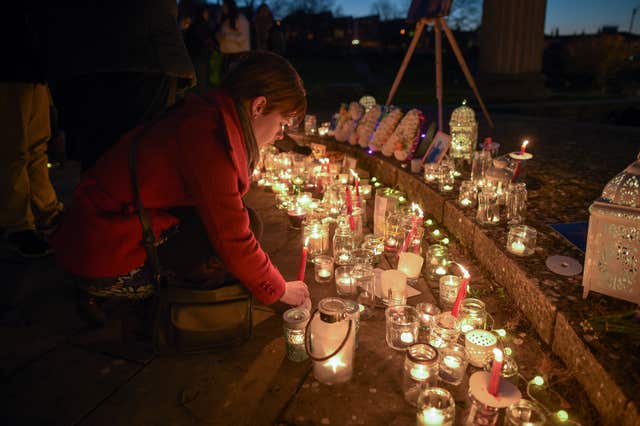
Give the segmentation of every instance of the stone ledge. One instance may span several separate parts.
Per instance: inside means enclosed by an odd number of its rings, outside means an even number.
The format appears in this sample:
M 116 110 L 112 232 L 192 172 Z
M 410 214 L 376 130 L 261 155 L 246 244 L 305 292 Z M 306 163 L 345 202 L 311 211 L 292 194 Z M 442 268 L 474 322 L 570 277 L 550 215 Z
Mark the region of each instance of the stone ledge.
M 458 207 L 453 194 L 442 195 L 433 184 L 428 184 L 418 175 L 409 173 L 401 163 L 392 158 L 385 158 L 379 155 L 368 155 L 364 149 L 326 139 L 312 138 L 297 135 L 296 139 L 305 143 L 313 142 L 327 145 L 329 149 L 343 152 L 358 159 L 360 166 L 379 178 L 385 185 L 398 187 L 406 192 L 410 199 L 419 201 L 427 213 L 444 225 L 450 233 L 460 241 L 461 245 L 469 249 L 500 285 L 505 287 L 517 306 L 534 326 L 540 336 L 565 363 L 576 371 L 576 377 L 584 387 L 606 424 L 640 424 L 637 406 L 639 396 L 634 390 L 638 385 L 634 372 L 620 371 L 615 368 L 605 369 L 611 347 L 599 348 L 585 344 L 585 337 L 578 334 L 579 326 L 575 320 L 595 305 L 602 306 L 605 296 L 593 295 L 587 300 L 581 300 L 581 283 L 579 277 L 563 277 L 548 271 L 544 263 L 548 254 L 562 254 L 580 259 L 583 255 L 574 248 L 548 231 L 544 219 L 528 218 L 527 222 L 539 230 L 536 256 L 520 258 L 507 253 L 503 248 L 506 242 L 506 230 L 501 227 L 486 229 L 476 224 L 471 210 L 464 210 Z M 607 297 L 606 304 L 609 311 L 622 311 L 634 306 Z M 544 208 L 544 201 L 537 208 Z M 611 337 L 605 344 L 611 344 Z M 623 353 L 619 357 L 630 355 Z

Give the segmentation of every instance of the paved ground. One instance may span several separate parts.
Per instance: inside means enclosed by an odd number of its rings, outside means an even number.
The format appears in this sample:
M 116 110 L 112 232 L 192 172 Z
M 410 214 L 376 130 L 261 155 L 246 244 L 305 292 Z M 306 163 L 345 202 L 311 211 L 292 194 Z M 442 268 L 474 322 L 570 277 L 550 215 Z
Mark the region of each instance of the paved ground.
M 320 386 L 313 378 L 308 363 L 295 364 L 286 360 L 278 308 L 256 310 L 256 326 L 252 340 L 242 347 L 206 355 L 177 358 L 152 358 L 147 345 L 135 338 L 125 321 L 116 321 L 102 332 L 87 330 L 74 313 L 73 291 L 51 259 L 25 265 L 2 262 L 0 335 L 3 344 L 0 348 L 1 401 L 0 424 L 224 424 L 412 424 L 413 412 L 400 396 L 402 356 L 385 346 L 383 336 L 383 314 L 381 310 L 369 321 L 363 323 L 362 342 L 356 358 L 356 377 L 346 385 L 331 387 Z M 536 165 L 554 179 L 548 192 L 551 207 L 545 210 L 549 221 L 586 220 L 586 207 L 597 195 L 606 181 L 634 159 L 640 146 L 640 131 L 559 121 L 494 116 L 498 126 L 493 136 L 504 144 L 505 152 L 514 149 L 525 134 L 533 137 L 531 150 L 539 159 Z M 537 395 L 553 410 L 562 408 L 579 417 L 582 424 L 598 424 L 598 417 L 570 373 L 539 340 L 532 328 L 513 308 L 503 292 L 495 291 L 493 282 L 454 244 L 451 250 L 457 260 L 470 264 L 477 294 L 482 294 L 497 322 L 511 331 L 507 344 L 513 347 L 525 378 L 541 373 L 554 378 L 552 388 L 564 397 L 547 391 Z M 249 199 L 266 220 L 264 246 L 286 277 L 294 277 L 298 259 L 299 234 L 289 229 L 281 214 L 273 208 L 272 195 L 254 190 Z M 79 172 L 70 165 L 52 171 L 53 180 L 63 199 L 68 199 Z M 334 292 L 333 287 L 311 285 L 314 302 Z M 422 300 L 433 300 L 432 283 L 421 282 Z M 464 395 L 457 391 L 460 410 L 464 410 Z M 125 319 L 131 316 L 124 307 L 119 315 Z

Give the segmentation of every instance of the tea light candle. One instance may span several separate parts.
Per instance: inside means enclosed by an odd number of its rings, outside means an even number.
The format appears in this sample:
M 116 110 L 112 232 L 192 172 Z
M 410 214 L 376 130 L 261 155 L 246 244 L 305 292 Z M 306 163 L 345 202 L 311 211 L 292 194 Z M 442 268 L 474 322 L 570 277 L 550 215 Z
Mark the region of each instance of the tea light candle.
M 430 374 L 426 366 L 422 365 L 418 364 L 420 365 L 416 365 L 411 369 L 410 374 L 411 378 L 417 381 L 423 381 L 430 377 Z
M 331 272 L 327 269 L 320 269 L 318 272 L 318 276 L 322 278 L 328 278 L 331 276 Z
M 461 362 L 460 358 L 455 356 L 449 355 L 448 355 L 444 357 L 443 361 L 446 366 L 453 369 L 459 368 Z
M 515 254 L 520 255 L 524 254 L 525 250 L 525 246 L 521 241 L 517 240 L 513 242 L 512 242 L 510 247 L 510 251 Z
M 404 343 L 413 343 L 414 339 L 413 337 L 413 333 L 409 332 L 403 332 L 402 334 L 401 332 L 400 340 Z
M 443 357 L 442 362 L 439 367 L 439 376 L 442 381 L 456 386 L 460 384 L 463 380 L 467 365 L 467 357 L 465 349 L 463 346 L 455 343 L 451 343 L 439 349 L 439 351 Z
M 335 274 L 336 290 L 339 295 L 348 296 L 353 294 L 355 290 L 353 283 L 353 280 L 351 276 L 352 266 L 340 266 L 335 270 Z
M 341 173 L 340 175 L 339 173 L 339 183 L 343 185 L 347 185 L 349 181 L 349 174 L 345 173 Z
M 463 198 L 460 202 L 460 203 L 463 207 L 467 207 L 471 205 L 472 203 L 472 201 L 471 200 L 467 198 Z
M 444 424 L 445 416 L 442 410 L 432 407 L 427 409 L 423 410 L 421 414 L 418 413 L 417 424 L 421 426 L 441 426 Z

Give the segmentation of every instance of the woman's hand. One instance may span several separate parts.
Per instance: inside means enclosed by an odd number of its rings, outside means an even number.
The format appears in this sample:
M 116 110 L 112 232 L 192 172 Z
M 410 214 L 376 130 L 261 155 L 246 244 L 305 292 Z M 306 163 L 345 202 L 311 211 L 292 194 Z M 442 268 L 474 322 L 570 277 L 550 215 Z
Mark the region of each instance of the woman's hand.
M 311 303 L 307 286 L 303 281 L 295 280 L 297 281 L 292 281 L 286 282 L 286 286 L 285 291 L 280 300 L 282 302 L 290 305 L 297 306 L 301 306 L 305 308 L 310 310 L 311 306 Z

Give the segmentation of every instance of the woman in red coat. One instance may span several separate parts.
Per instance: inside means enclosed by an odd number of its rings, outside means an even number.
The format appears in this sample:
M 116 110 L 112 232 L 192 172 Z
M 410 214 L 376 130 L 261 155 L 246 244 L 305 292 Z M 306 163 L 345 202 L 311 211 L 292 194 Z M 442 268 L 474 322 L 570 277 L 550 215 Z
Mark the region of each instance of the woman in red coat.
M 192 95 L 146 129 L 140 141 L 137 153 L 138 180 L 141 199 L 148 212 L 156 239 L 172 241 L 176 229 L 181 232 L 179 211 L 192 211 L 191 217 L 204 229 L 212 253 L 216 254 L 226 270 L 242 282 L 261 303 L 268 304 L 279 301 L 292 305 L 310 305 L 307 285 L 301 281 L 286 281 L 261 248 L 250 228 L 250 218 L 242 199 L 249 189 L 251 172 L 259 157 L 259 147 L 281 138 L 283 127 L 305 115 L 306 95 L 300 76 L 284 58 L 267 52 L 252 52 L 225 78 L 220 89 L 201 96 Z M 146 254 L 141 242 L 142 232 L 135 205 L 128 165 L 129 146 L 141 129 L 135 129 L 127 134 L 84 175 L 75 192 L 75 199 L 52 243 L 59 263 L 74 276 L 81 289 L 90 296 L 146 298 L 153 290 L 145 264 Z M 163 266 L 175 256 L 163 256 L 161 245 L 159 249 Z M 186 257 L 198 258 L 198 254 L 187 253 Z

